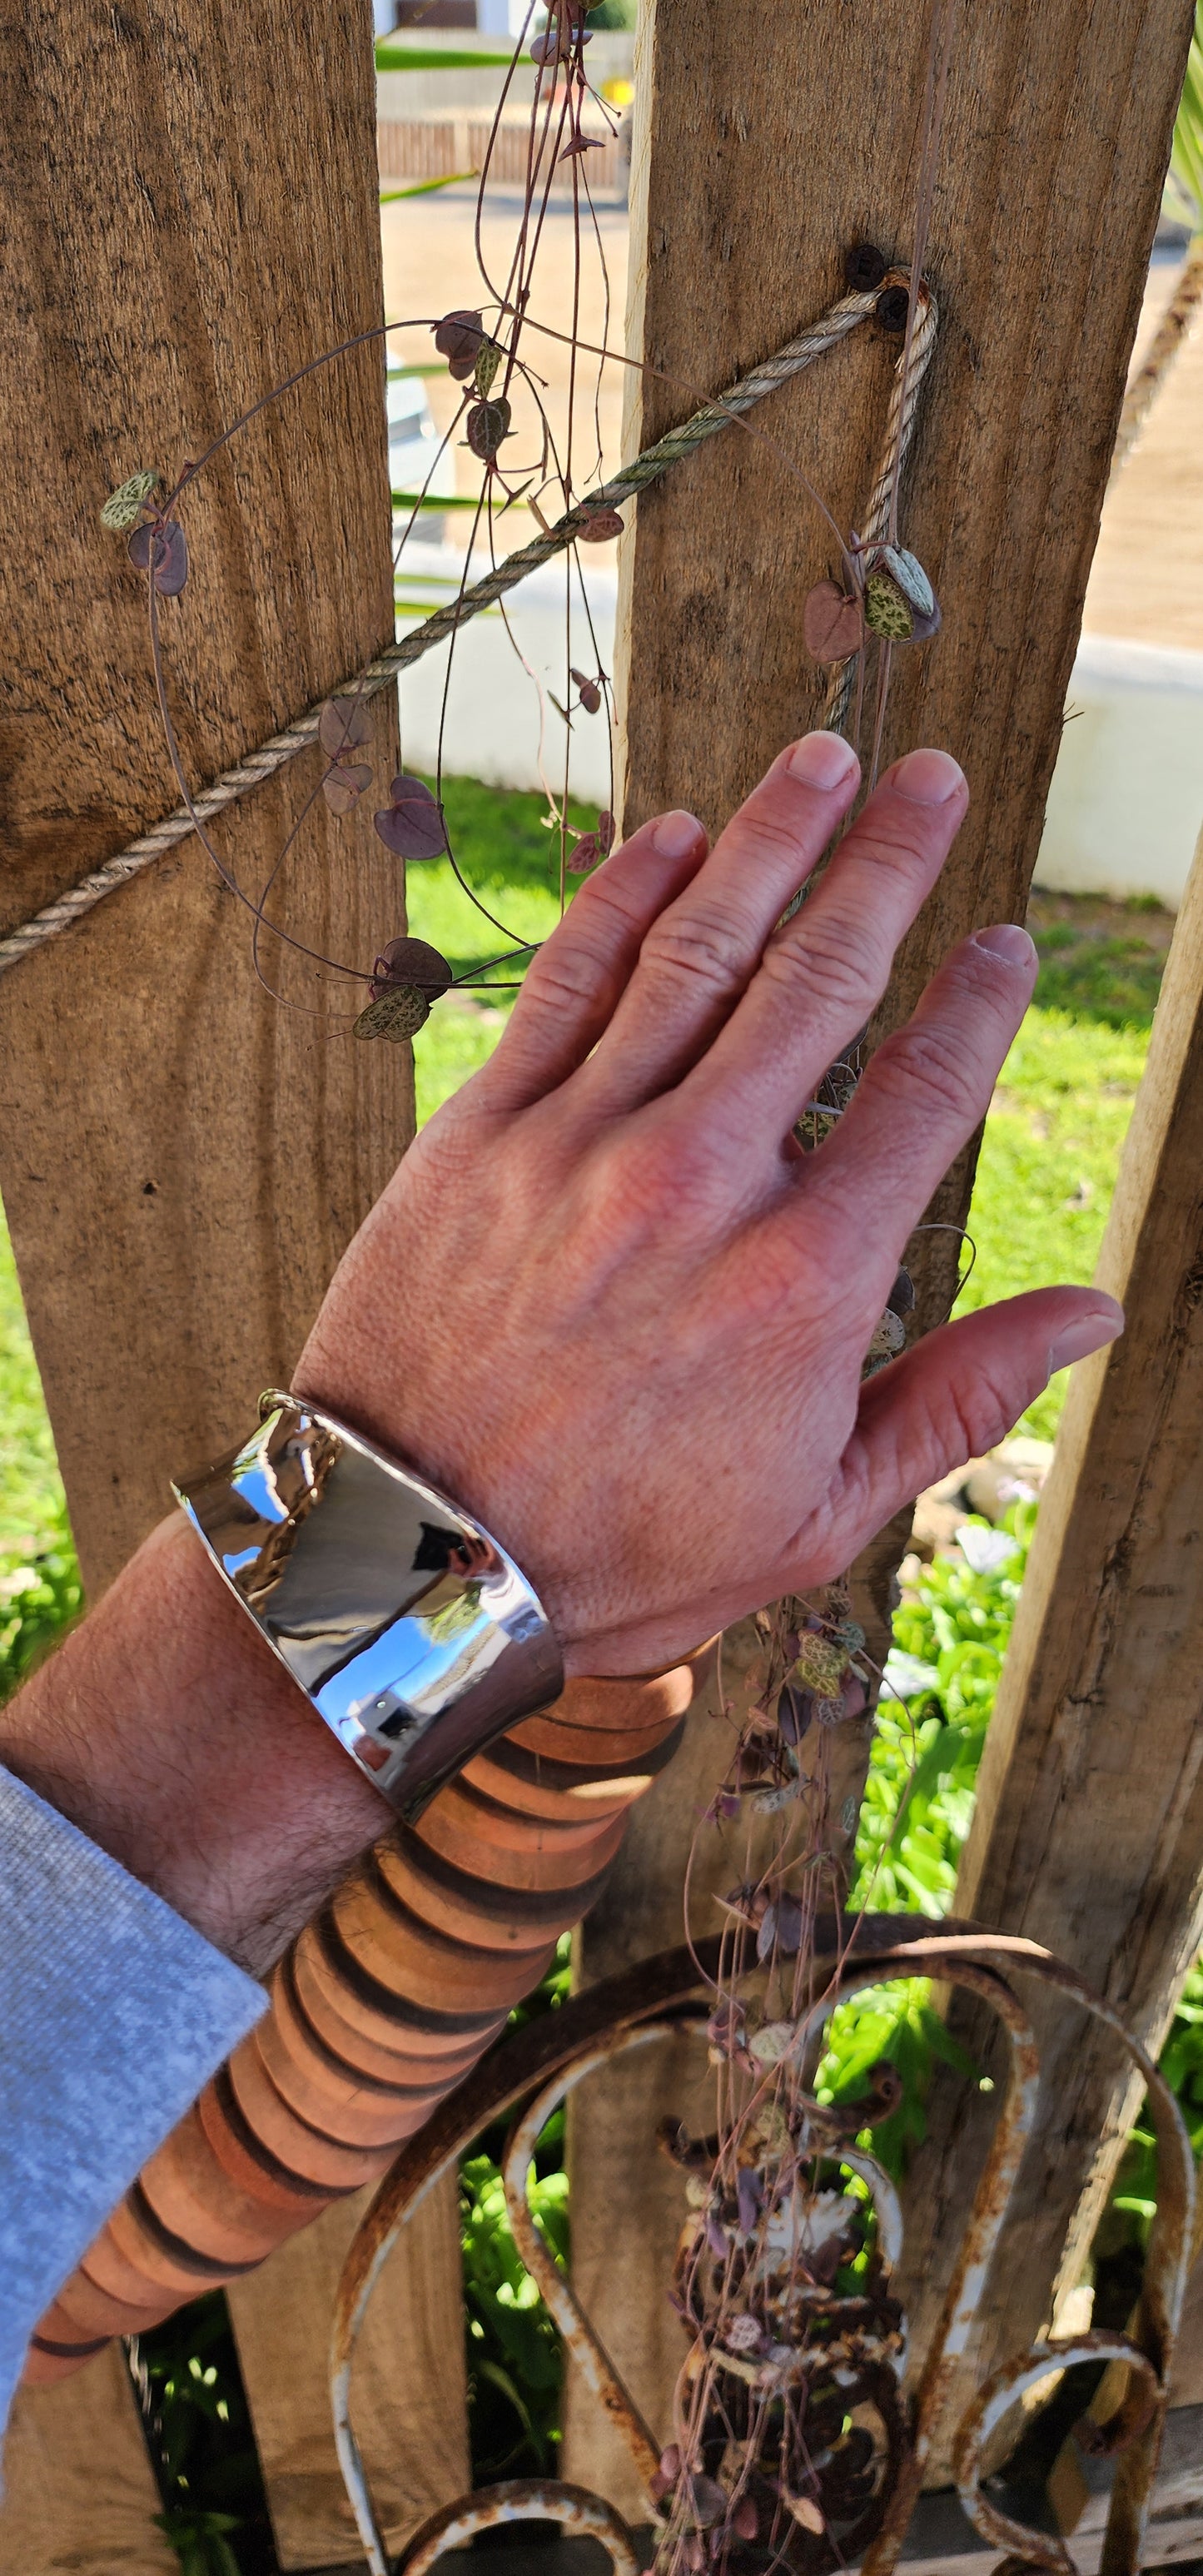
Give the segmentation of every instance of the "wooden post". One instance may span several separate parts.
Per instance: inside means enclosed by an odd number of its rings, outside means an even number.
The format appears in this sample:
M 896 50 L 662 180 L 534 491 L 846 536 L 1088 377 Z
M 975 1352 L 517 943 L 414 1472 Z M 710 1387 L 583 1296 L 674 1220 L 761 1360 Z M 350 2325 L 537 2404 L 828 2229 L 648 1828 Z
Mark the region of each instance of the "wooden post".
M 942 316 L 906 483 L 902 532 L 934 578 L 946 621 L 937 645 L 896 655 L 885 757 L 919 740 L 949 746 L 965 765 L 974 801 L 956 853 L 903 950 L 873 1038 L 905 1018 L 942 955 L 977 925 L 1024 915 L 1192 23 L 1194 0 L 1131 0 L 1086 19 L 1076 0 L 1012 0 L 958 17 L 927 264 Z M 846 249 L 869 240 L 900 261 L 910 253 L 931 12 L 926 0 L 890 0 L 832 22 L 820 12 L 755 10 L 750 0 L 645 0 L 637 62 L 627 352 L 660 373 L 629 376 L 623 454 L 630 454 L 824 310 L 843 289 Z M 897 341 L 867 327 L 756 413 L 757 438 L 726 432 L 639 501 L 620 552 L 618 685 L 625 718 L 624 825 L 684 803 L 717 829 L 786 739 L 820 720 L 822 682 L 802 647 L 800 601 L 833 555 L 829 531 L 783 459 L 802 467 L 845 532 L 858 521 L 880 448 Z M 576 2123 L 573 2240 L 591 2266 L 585 2289 L 600 2328 L 622 2350 L 624 2281 L 664 2277 L 653 2213 L 662 2197 L 646 2141 L 660 2093 L 649 2059 L 642 2108 L 634 2069 L 624 2070 L 624 2135 Z M 709 1787 L 684 1764 L 633 1820 L 620 1883 L 659 1889 L 648 1942 L 679 1940 L 684 1862 Z M 912 1257 L 924 1327 L 948 1312 L 958 1269 L 955 1231 L 918 1236 Z M 612 2453 L 571 2398 L 567 2473 L 588 2482 L 616 2474 Z M 860 1568 L 860 1596 L 879 1619 L 904 1532 L 896 1523 Z M 934 1224 L 964 1224 L 977 1146 L 962 1154 L 926 1214 Z M 618 2193 L 632 2212 L 619 2271 L 592 2264 Z M 860 1795 L 868 1732 L 843 1746 L 839 1802 Z M 654 2421 L 666 2424 L 670 2377 L 658 2363 L 640 2389 Z M 592 1927 L 582 1954 L 593 1977 L 624 1953 Z
M 0 2516 L 0 2576 L 127 2576 L 179 2576 L 179 2558 L 153 2520 L 161 2505 L 122 2348 L 113 2343 L 68 2382 L 18 2392 L 3 2445 L 4 2498 Z
M 4 703 L 7 780 L 0 928 L 12 927 L 179 802 L 152 697 L 143 585 L 97 516 L 109 489 L 146 464 L 169 474 L 294 369 L 381 318 L 371 16 L 364 0 L 332 19 L 319 0 L 255 0 L 234 15 L 141 0 L 99 14 L 82 0 L 36 0 L 7 26 L 0 349 L 11 404 L 0 511 L 10 582 Z M 254 980 L 249 919 L 190 841 L 0 982 L 0 1182 L 88 1590 L 99 1591 L 166 1508 L 168 1472 L 214 1452 L 247 1425 L 259 1387 L 289 1372 L 334 1264 L 413 1132 L 409 1050 L 357 1044 L 277 1001 Z M 183 506 L 193 566 L 183 598 L 162 603 L 168 693 L 190 781 L 201 784 L 359 667 L 393 632 L 381 344 L 373 341 L 274 404 L 204 475 Z M 363 965 L 404 922 L 404 882 L 361 811 L 335 824 L 319 796 L 288 863 L 280 910 L 294 934 L 341 960 Z M 461 2293 L 455 2232 L 422 2216 L 412 2254 L 442 2336 L 394 2370 L 388 2394 L 399 2430 L 440 2410 L 462 2427 Z M 257 892 L 320 773 L 309 754 L 223 819 L 213 838 L 239 883 Z M 374 778 L 386 783 L 397 758 L 395 701 L 372 700 Z M 447 2498 L 446 2454 L 426 2446 L 412 2473 L 424 2510 Z M 88 2417 L 98 2506 L 121 2428 Z M 286 974 L 287 993 L 321 1012 L 337 1006 L 346 988 Z M 75 2383 L 38 2401 L 71 2450 Z M 280 980 L 280 950 L 264 942 L 268 979 Z
M 11 761 L 0 922 L 14 925 L 179 801 L 152 696 L 144 585 L 97 515 L 109 490 L 137 466 L 178 467 L 296 366 L 381 317 L 370 27 L 363 7 L 334 44 L 321 7 L 255 0 L 230 51 L 224 22 L 142 3 L 104 17 L 74 0 L 11 27 L 3 310 L 6 382 L 18 387 L 1 508 L 11 582 L 6 694 Z M 243 1427 L 259 1386 L 290 1367 L 334 1263 L 413 1130 L 409 1051 L 328 1038 L 320 1019 L 281 1006 L 254 980 L 250 920 L 191 841 L 0 982 L 0 1181 L 88 1588 L 95 1594 L 164 1509 L 167 1475 Z M 187 591 L 161 607 L 169 694 L 189 778 L 201 784 L 351 671 L 393 631 L 380 345 L 372 342 L 267 409 L 182 504 L 193 562 Z M 319 797 L 288 864 L 280 911 L 297 936 L 357 964 L 402 923 L 403 887 L 364 810 L 336 825 Z M 225 818 L 213 837 L 238 881 L 256 892 L 319 775 L 311 754 Z M 373 700 L 375 776 L 386 780 L 397 741 L 389 696 Z M 344 998 L 339 984 L 302 982 L 284 961 L 288 993 L 322 1012 Z M 267 977 L 280 981 L 281 951 L 264 941 Z
M 1203 1934 L 1203 1144 L 1203 847 L 1201 841 L 1174 937 L 1096 1277 L 1126 1308 L 1125 1336 L 1077 1371 L 1066 1406 L 982 1763 L 975 1818 L 960 1870 L 954 1909 L 1048 1945 L 1084 1973 L 1156 2055 Z M 1002 2259 L 982 2298 L 964 2375 L 949 2403 L 950 2422 L 984 2373 L 1023 2350 L 1079 2273 L 1142 2092 L 1101 2030 L 1059 1999 L 1027 1994 L 1043 2060 L 1040 2104 Z M 928 2139 L 911 2179 L 907 2266 L 920 2345 L 978 2173 L 995 2105 L 970 2086 L 932 2083 Z M 979 2064 L 995 2067 L 989 2020 L 956 2001 L 951 2019 Z
M 258 2275 L 230 2285 L 227 2294 L 270 2506 L 277 2556 L 282 2570 L 327 2568 L 359 2555 L 358 2539 L 335 2448 L 329 2388 L 329 2340 L 337 2285 L 352 2235 L 373 2195 L 372 2186 L 327 2210 L 313 2226 L 276 2250 Z M 449 2500 L 470 2487 L 457 2185 L 453 2174 L 425 2202 L 411 2251 L 406 2240 L 376 2293 L 357 2348 L 354 2397 L 356 2435 L 390 2549 L 399 2552 L 436 2497 Z M 455 2307 L 447 2306 L 450 2282 L 455 2282 Z

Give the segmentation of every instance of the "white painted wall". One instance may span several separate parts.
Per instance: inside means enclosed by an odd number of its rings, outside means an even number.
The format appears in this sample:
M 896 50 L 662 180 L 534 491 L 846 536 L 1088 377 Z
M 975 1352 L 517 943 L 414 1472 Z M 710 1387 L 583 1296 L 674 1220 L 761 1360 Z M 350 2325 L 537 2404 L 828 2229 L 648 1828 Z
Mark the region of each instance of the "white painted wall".
M 1153 647 L 1116 638 L 1087 636 L 1080 640 L 1067 703 L 1067 721 L 1053 779 L 1036 876 L 1036 883 L 1053 890 L 1121 896 L 1150 894 L 1177 910 L 1203 819 L 1203 653 Z
M 1083 637 L 1076 658 L 1035 882 L 1074 893 L 1149 894 L 1177 909 L 1203 818 L 1203 653 L 1159 649 L 1109 638 Z M 457 641 L 449 699 L 443 766 L 503 786 L 533 787 L 539 784 L 540 719 L 537 694 L 512 652 L 499 613 L 468 624 Z M 563 694 L 565 574 L 562 562 L 534 574 L 511 595 L 507 608 L 514 635 L 545 687 Z M 415 767 L 434 767 L 447 648 L 418 663 L 402 684 L 402 718 L 406 760 Z M 585 801 L 610 802 L 609 762 L 604 717 L 574 719 L 572 772 L 575 792 Z M 617 576 L 610 549 L 586 574 L 602 666 L 612 668 Z M 406 568 L 422 572 L 431 603 L 458 582 L 463 561 L 447 548 L 406 548 Z M 548 775 L 562 781 L 565 734 L 560 718 L 546 706 L 542 739 Z M 574 595 L 571 660 L 591 672 L 597 666 L 578 598 Z

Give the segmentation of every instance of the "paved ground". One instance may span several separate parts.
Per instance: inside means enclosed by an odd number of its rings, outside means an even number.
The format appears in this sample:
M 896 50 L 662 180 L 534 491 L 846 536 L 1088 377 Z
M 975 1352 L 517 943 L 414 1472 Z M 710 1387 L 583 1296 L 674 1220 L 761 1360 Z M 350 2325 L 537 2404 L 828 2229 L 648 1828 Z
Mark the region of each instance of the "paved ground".
M 1144 434 L 1108 498 L 1086 604 L 1086 631 L 1203 650 L 1203 324 L 1198 324 L 1155 405 Z M 480 298 L 472 240 L 473 195 L 467 188 L 382 209 L 386 310 L 392 315 L 438 312 Z M 575 457 L 585 479 L 595 459 L 599 434 L 606 464 L 619 461 L 623 371 L 616 365 L 604 368 L 595 426 L 592 379 L 578 387 Z M 538 269 L 540 318 L 567 330 L 572 306 L 572 221 L 566 206 L 549 210 Z M 626 210 L 611 204 L 598 215 L 611 295 L 610 343 L 621 346 L 627 258 Z M 531 335 L 530 360 L 545 377 L 557 439 L 567 419 L 568 351 L 563 345 Z M 605 328 L 605 302 L 597 243 L 591 243 L 582 262 L 580 325 L 583 338 L 600 341 Z M 516 193 L 499 196 L 483 232 L 487 264 L 499 270 L 514 236 L 520 204 Z M 1158 259 L 1151 272 L 1136 353 L 1141 355 L 1178 276 L 1175 262 Z M 455 401 L 447 379 L 434 378 L 429 388 L 437 422 L 446 427 Z M 532 523 L 524 512 L 510 515 L 503 536 L 507 549 L 529 532 Z M 405 338 L 407 354 L 431 356 L 429 336 L 416 333 Z M 474 461 L 460 452 L 461 490 L 476 490 Z M 467 513 L 450 518 L 447 534 L 467 539 Z M 512 451 L 523 464 L 534 460 L 530 433 Z

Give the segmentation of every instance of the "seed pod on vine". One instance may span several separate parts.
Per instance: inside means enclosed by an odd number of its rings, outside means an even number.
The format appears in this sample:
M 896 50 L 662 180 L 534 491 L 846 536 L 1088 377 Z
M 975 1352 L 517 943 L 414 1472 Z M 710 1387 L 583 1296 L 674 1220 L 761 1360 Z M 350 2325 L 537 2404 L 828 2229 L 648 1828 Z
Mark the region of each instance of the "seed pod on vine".
M 372 1001 L 396 987 L 407 987 L 417 991 L 431 1003 L 441 998 L 449 989 L 453 979 L 450 964 L 430 943 L 411 936 L 401 936 L 388 942 L 375 960 L 370 990 Z
M 111 533 L 124 533 L 136 526 L 142 511 L 161 480 L 158 469 L 143 469 L 128 478 L 110 494 L 99 513 L 101 525 Z
M 353 1035 L 364 1040 L 380 1038 L 399 1043 L 410 1038 L 424 1025 L 430 1014 L 430 1004 L 425 995 L 412 986 L 390 985 L 365 1006 L 354 1022 Z
M 434 327 L 435 348 L 448 360 L 449 373 L 456 381 L 465 381 L 474 374 L 484 334 L 482 314 L 477 310 L 458 309 L 450 312 Z
M 504 396 L 495 400 L 481 401 L 469 410 L 466 425 L 467 443 L 472 452 L 483 462 L 490 463 L 494 461 L 501 445 L 510 432 L 511 406 Z

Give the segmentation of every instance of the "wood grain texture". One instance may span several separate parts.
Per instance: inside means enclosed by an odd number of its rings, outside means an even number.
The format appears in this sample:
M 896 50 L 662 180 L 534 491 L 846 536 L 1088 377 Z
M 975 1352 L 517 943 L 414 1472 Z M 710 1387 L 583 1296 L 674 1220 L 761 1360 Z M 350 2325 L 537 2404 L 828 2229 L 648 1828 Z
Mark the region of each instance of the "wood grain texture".
M 357 2350 L 352 2402 L 356 2434 L 388 2544 L 398 2551 L 422 2518 L 465 2492 L 471 2481 L 468 2453 L 457 2185 L 453 2176 L 429 2195 L 408 2227 L 371 2304 Z M 284 2571 L 328 2566 L 356 2556 L 359 2541 L 334 2449 L 327 2350 L 337 2284 L 350 2240 L 373 2193 L 370 2185 L 276 2251 L 255 2275 L 229 2285 L 227 2295 L 270 2503 L 277 2555 Z
M 965 766 L 974 802 L 953 858 L 902 952 L 876 1033 L 906 1017 L 940 957 L 976 925 L 1024 914 L 1191 27 L 1191 0 L 1134 0 L 1083 9 L 1076 0 L 1008 0 L 1008 5 L 959 11 L 926 265 L 942 322 L 907 475 L 902 531 L 934 578 L 945 616 L 937 643 L 896 653 L 885 756 L 919 740 L 946 745 Z M 644 11 L 634 133 L 627 351 L 660 375 L 629 374 L 623 454 L 630 454 L 824 310 L 842 290 L 846 247 L 867 240 L 901 261 L 909 255 L 931 11 L 926 0 L 884 0 L 871 10 L 758 10 L 751 0 L 657 0 Z M 718 828 L 786 740 L 819 720 L 823 685 L 801 642 L 801 600 L 833 555 L 832 535 L 790 466 L 803 470 L 845 533 L 857 521 L 879 450 L 897 341 L 868 326 L 757 410 L 753 435 L 732 428 L 637 502 L 620 555 L 618 690 L 625 721 L 624 823 L 681 803 Z M 925 1238 L 925 1318 L 945 1312 L 957 1267 L 954 1238 Z M 975 1154 L 964 1153 L 933 1212 L 962 1221 Z
M 1009 6 L 960 12 L 926 265 L 943 317 L 908 471 L 902 533 L 935 578 L 946 624 L 935 646 L 897 654 L 884 756 L 922 740 L 946 745 L 966 767 L 974 803 L 955 855 L 904 947 L 872 1038 L 904 1020 L 941 957 L 977 925 L 1024 915 L 1192 21 L 1191 0 L 1128 0 L 1107 11 L 1064 0 L 1009 0 Z M 925 0 L 885 0 L 871 11 L 757 10 L 750 0 L 645 0 L 636 85 L 627 351 L 657 373 L 628 375 L 623 453 L 629 455 L 817 315 L 841 292 L 847 246 L 872 240 L 892 259 L 908 258 L 931 14 Z M 832 558 L 831 534 L 791 467 L 803 469 L 844 531 L 856 524 L 879 452 L 898 341 L 868 327 L 757 411 L 754 437 L 733 428 L 638 501 L 621 545 L 617 685 L 625 727 L 624 828 L 683 803 L 718 830 L 786 740 L 820 721 L 824 686 L 802 645 L 801 601 Z M 649 2140 L 685 2075 L 664 2053 L 616 2074 L 572 2124 L 574 2270 L 585 2299 L 655 2425 L 662 2427 L 683 2340 L 661 2294 L 681 2203 Z M 695 1726 L 692 1748 L 635 1818 L 609 1893 L 580 1936 L 583 1973 L 597 1977 L 634 1955 L 680 1937 L 684 1861 L 722 1761 Z M 597 2413 L 570 2385 L 565 2470 L 634 2509 L 632 2474 Z M 910 1252 L 921 1328 L 942 1320 L 954 1296 L 960 1242 L 954 1230 L 917 1235 Z M 857 1613 L 880 1639 L 909 1516 L 899 1516 L 857 1568 Z M 934 1226 L 964 1224 L 976 1155 L 974 1139 L 925 1213 Z M 859 1802 L 868 1728 L 843 1733 L 834 1810 Z
M 1180 912 L 1096 1277 L 1127 1309 L 1123 1339 L 1081 1367 L 1071 1385 L 982 1764 L 975 1817 L 959 1875 L 954 1907 L 1045 1944 L 1083 1972 L 1156 2055 L 1203 1931 L 1203 1183 L 1203 842 Z M 1025 2346 L 1078 2275 L 1142 2091 L 1107 2036 L 1057 1999 L 1027 1995 L 1042 2053 L 1042 2099 L 1002 2255 L 982 2303 L 967 2369 L 977 2376 Z M 929 2138 L 911 2178 L 907 2267 L 921 2340 L 965 2214 L 991 2121 L 990 2097 L 944 2081 L 942 2069 L 929 2098 Z M 950 2016 L 972 2054 L 997 2072 L 989 2023 L 956 2000 Z
M 153 702 L 143 587 L 97 515 L 108 490 L 138 466 L 178 467 L 293 369 L 381 318 L 371 16 L 365 2 L 126 0 L 99 15 L 82 0 L 37 1 L 5 21 L 4 224 L 0 360 L 13 393 L 2 494 L 9 642 L 0 698 L 0 760 L 5 778 L 0 923 L 20 920 L 178 802 Z M 165 1509 L 168 1474 L 226 1445 L 249 1421 L 258 1388 L 288 1374 L 338 1257 L 413 1133 L 410 1051 L 329 1034 L 320 1016 L 363 988 L 320 979 L 267 941 L 264 963 L 293 1010 L 254 981 L 249 918 L 190 841 L 6 978 L 0 991 L 0 1181 L 88 1589 L 99 1591 Z M 393 632 L 381 345 L 374 341 L 272 405 L 206 472 L 182 506 L 193 562 L 187 591 L 162 607 L 168 695 L 189 780 L 203 783 L 363 663 Z M 258 891 L 294 823 L 301 826 L 279 890 L 279 912 L 303 941 L 361 968 L 404 922 L 404 881 L 371 830 L 370 806 L 337 825 L 321 800 L 301 819 L 321 773 L 310 754 L 224 819 L 213 839 L 240 884 Z M 452 2234 L 428 2243 L 423 2293 L 432 2318 L 456 2317 L 456 2333 L 389 2352 L 389 2381 L 366 2404 L 445 2423 L 442 2457 L 464 2444 L 458 2248 Z M 121 2510 L 123 2570 L 175 2564 L 149 2526 L 153 2491 L 131 2512 L 105 2418 L 87 2413 L 89 2372 L 32 2403 L 68 2418 L 95 2528 Z M 324 2286 L 306 2326 L 294 2299 L 297 2452 L 313 2414 L 304 2369 L 324 2349 L 329 2303 Z M 291 2393 L 275 2350 L 268 2387 L 247 2352 L 248 2396 L 286 2459 Z M 14 2493 L 39 2476 L 40 2417 L 23 2405 L 9 2448 Z M 392 693 L 372 701 L 374 777 L 383 784 L 397 763 Z M 286 2480 L 279 2507 L 295 2533 L 306 2501 Z
M 66 2383 L 18 2392 L 10 2417 L 3 2452 L 4 2493 L 0 2505 L 0 2576 L 179 2576 L 179 2559 L 153 2521 L 161 2506 L 121 2346 L 113 2344 Z
M 152 698 L 144 586 L 96 514 L 110 487 L 143 463 L 170 473 L 299 364 L 381 317 L 370 24 L 366 6 L 256 0 L 249 10 L 129 0 L 105 15 L 72 0 L 9 19 L 0 362 L 13 389 L 2 513 L 10 648 L 0 693 L 0 759 L 5 777 L 0 922 L 10 927 L 178 802 Z M 166 1474 L 232 1438 L 260 1384 L 289 1370 L 334 1263 L 413 1130 L 409 1051 L 331 1038 L 320 1016 L 363 988 L 325 980 L 266 941 L 266 970 L 304 1010 L 285 1009 L 254 981 L 249 919 L 192 841 L 4 980 L 0 998 L 0 1180 L 89 1591 L 101 1588 L 163 1509 Z M 372 342 L 273 405 L 209 467 L 181 506 L 193 559 L 188 590 L 161 606 L 168 693 L 188 777 L 199 785 L 351 671 L 392 633 L 381 345 Z M 280 879 L 279 910 L 297 936 L 358 967 L 403 923 L 403 886 L 364 812 L 335 825 L 319 796 Z M 309 755 L 223 822 L 214 840 L 240 883 L 257 891 L 321 773 Z M 375 776 L 387 781 L 397 748 L 392 697 L 373 701 Z

